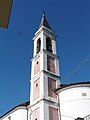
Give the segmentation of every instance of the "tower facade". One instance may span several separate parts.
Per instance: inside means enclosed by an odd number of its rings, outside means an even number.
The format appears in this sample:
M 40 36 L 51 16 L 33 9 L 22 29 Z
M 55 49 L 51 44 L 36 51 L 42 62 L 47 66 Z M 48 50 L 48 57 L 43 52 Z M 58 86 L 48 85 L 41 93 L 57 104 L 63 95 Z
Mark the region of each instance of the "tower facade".
M 54 93 L 54 91 L 60 83 L 60 75 L 59 66 L 59 62 L 56 49 L 56 37 L 55 32 L 51 29 L 50 25 L 49 25 L 45 15 L 43 15 L 38 31 L 35 34 L 34 39 L 33 37 L 34 43 L 34 49 L 32 61 L 31 78 L 31 86 L 30 103 L 30 119 L 33 120 L 57 120 L 61 119 L 58 117 L 60 116 L 59 113 L 58 96 Z

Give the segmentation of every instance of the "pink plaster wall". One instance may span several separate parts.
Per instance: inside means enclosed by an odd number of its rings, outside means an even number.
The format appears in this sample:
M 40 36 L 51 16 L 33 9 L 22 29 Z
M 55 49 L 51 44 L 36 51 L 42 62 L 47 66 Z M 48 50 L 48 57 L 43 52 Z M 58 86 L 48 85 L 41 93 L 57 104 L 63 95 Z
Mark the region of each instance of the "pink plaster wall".
M 57 96 L 53 91 L 55 88 L 56 90 L 56 80 L 49 77 L 48 78 L 48 95 L 51 97 L 57 98 Z
M 35 81 L 34 80 L 33 90 L 34 94 L 33 92 L 33 100 L 37 100 L 35 99 L 39 98 L 40 94 L 40 78 L 38 79 Z
M 54 63 L 55 59 L 49 56 L 47 56 L 47 70 L 55 73 L 55 61 Z
M 40 108 L 35 109 L 32 113 L 32 120 L 36 120 L 34 119 L 40 120 Z
M 49 120 L 59 120 L 58 115 L 58 109 L 57 108 L 49 107 Z
M 40 58 L 38 58 L 34 63 L 34 75 L 38 73 L 40 70 Z

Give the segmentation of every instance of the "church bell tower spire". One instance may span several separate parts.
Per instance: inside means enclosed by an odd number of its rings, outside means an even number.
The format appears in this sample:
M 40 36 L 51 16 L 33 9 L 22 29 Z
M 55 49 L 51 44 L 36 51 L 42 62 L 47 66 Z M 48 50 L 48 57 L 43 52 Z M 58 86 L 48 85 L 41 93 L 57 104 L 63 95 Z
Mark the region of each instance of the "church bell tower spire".
M 34 49 L 32 61 L 31 79 L 31 86 L 30 103 L 30 107 L 32 112 L 31 116 L 31 120 L 59 120 L 58 116 L 59 116 L 58 96 L 54 93 L 54 89 L 60 84 L 60 76 L 59 65 L 59 61 L 56 50 L 56 37 L 55 33 L 51 28 L 46 18 L 45 13 L 42 17 L 38 31 L 35 34 L 34 39 L 33 37 L 34 45 Z
M 44 26 L 48 28 L 51 29 L 51 28 L 46 18 L 45 13 L 44 13 L 42 17 L 41 22 L 39 28 L 42 28 L 40 27 Z

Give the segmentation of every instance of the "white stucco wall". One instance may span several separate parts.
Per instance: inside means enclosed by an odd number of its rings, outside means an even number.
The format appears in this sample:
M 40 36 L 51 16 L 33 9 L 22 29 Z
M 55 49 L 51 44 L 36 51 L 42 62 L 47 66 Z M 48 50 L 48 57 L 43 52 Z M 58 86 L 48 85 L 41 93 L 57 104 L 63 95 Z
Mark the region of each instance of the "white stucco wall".
M 59 102 L 61 115 L 61 120 L 73 120 L 79 117 L 83 118 L 84 117 L 90 114 L 90 85 L 74 85 L 76 86 L 72 86 L 65 88 L 61 89 L 59 92 L 59 100 L 60 104 Z
M 11 117 L 11 120 L 27 120 L 27 109 L 24 107 L 20 107 L 16 108 L 5 115 L 0 119 L 1 120 L 9 120 L 9 117 Z

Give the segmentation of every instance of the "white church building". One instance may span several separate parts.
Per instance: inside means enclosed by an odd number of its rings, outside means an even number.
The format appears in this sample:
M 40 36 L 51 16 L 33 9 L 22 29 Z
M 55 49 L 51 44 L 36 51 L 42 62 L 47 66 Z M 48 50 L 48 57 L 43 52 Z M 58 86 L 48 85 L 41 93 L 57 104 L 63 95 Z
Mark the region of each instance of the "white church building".
M 30 79 L 31 84 L 30 97 L 30 103 L 29 101 L 21 104 L 15 107 L 0 117 L 0 120 L 90 120 L 90 82 L 85 82 L 66 84 L 62 84 L 61 85 L 60 80 L 59 59 L 57 54 L 56 47 L 56 37 L 55 33 L 49 25 L 45 15 L 43 15 L 41 21 L 39 28 L 35 34 L 34 39 L 33 37 L 34 46 L 32 62 L 31 75 L 31 81 Z

